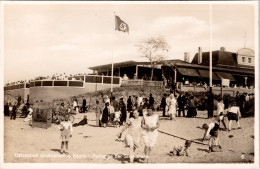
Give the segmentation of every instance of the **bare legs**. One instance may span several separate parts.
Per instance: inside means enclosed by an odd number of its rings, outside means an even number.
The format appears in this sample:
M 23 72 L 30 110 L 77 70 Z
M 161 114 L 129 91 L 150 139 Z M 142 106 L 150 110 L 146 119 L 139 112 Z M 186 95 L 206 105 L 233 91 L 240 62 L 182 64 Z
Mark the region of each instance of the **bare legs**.
M 61 153 L 65 153 L 66 152 L 67 154 L 68 150 L 68 141 L 62 141 L 61 144 Z M 64 147 L 64 145 L 66 150 L 65 152 Z
M 220 125 L 221 121 L 225 129 L 227 129 L 224 119 L 220 121 L 219 124 Z
M 61 143 L 61 153 L 64 153 L 64 144 L 65 144 L 63 140 Z
M 150 153 L 152 149 L 152 147 L 145 146 L 144 150 L 145 156 L 145 160 L 144 161 L 145 163 L 149 163 L 149 159 Z
M 129 152 L 130 156 L 130 163 L 133 163 L 134 162 L 135 150 L 136 149 L 134 145 L 130 145 L 130 154 Z
M 229 121 L 229 126 L 228 130 L 230 131 L 231 130 L 232 120 Z M 237 122 L 238 129 L 242 128 L 240 126 L 240 125 L 239 121 L 235 121 Z

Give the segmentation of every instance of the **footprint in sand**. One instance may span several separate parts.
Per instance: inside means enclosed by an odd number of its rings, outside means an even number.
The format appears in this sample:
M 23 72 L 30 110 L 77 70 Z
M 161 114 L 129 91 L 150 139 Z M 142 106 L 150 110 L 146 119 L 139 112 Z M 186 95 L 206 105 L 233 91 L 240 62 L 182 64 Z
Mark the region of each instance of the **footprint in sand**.
M 90 136 L 83 136 L 83 138 L 88 138 L 92 136 Z

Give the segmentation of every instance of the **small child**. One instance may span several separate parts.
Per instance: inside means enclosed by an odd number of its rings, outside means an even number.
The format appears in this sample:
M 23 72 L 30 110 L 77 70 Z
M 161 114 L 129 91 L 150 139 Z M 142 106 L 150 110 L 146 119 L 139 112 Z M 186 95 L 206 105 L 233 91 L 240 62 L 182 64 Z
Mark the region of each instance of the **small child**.
M 62 155 L 64 153 L 68 154 L 68 143 L 71 136 L 72 138 L 72 134 L 73 130 L 71 121 L 69 121 L 69 115 L 66 114 L 65 117 L 65 121 L 62 121 L 60 124 L 59 128 L 61 132 L 61 140 L 62 138 L 61 145 L 61 151 Z M 66 151 L 64 151 L 64 143 L 66 147 Z
M 213 122 L 208 125 L 207 124 L 203 124 L 202 128 L 205 130 L 204 136 L 203 137 L 202 142 L 207 138 L 209 138 L 209 144 L 208 142 L 209 148 L 209 152 L 208 150 L 209 154 L 211 152 L 215 152 L 220 151 L 221 147 L 220 141 L 218 136 L 219 126 L 216 122 Z
M 116 125 L 116 127 L 119 127 L 120 122 L 120 118 L 121 112 L 119 111 L 117 111 L 115 112 L 114 121 Z
M 183 145 L 176 146 L 176 148 L 174 145 L 173 150 L 174 151 L 170 151 L 170 154 L 174 156 L 189 156 L 188 150 L 191 145 L 192 142 L 190 140 L 186 140 L 184 147 Z
M 218 133 L 217 131 L 213 131 L 213 136 L 210 137 L 209 142 L 209 152 L 220 152 L 222 148 L 219 137 L 218 138 Z

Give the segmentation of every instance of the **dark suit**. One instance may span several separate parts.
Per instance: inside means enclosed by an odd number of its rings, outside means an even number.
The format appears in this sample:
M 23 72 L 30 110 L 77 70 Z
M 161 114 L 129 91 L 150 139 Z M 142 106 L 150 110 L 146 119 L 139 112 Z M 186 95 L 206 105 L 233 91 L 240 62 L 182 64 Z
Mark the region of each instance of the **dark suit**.
M 166 97 L 163 97 L 161 101 L 161 106 L 163 110 L 163 116 L 165 116 L 166 102 Z
M 83 113 L 85 113 L 86 109 L 86 99 L 83 99 L 82 108 Z

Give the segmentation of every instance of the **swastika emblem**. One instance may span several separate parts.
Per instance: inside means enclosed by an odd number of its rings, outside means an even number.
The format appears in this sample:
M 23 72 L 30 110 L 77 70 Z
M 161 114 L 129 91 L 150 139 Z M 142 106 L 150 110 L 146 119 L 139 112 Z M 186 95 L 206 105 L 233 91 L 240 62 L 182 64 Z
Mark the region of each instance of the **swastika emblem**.
M 121 23 L 119 27 L 121 31 L 122 29 L 123 31 L 126 30 L 127 27 L 125 23 Z

